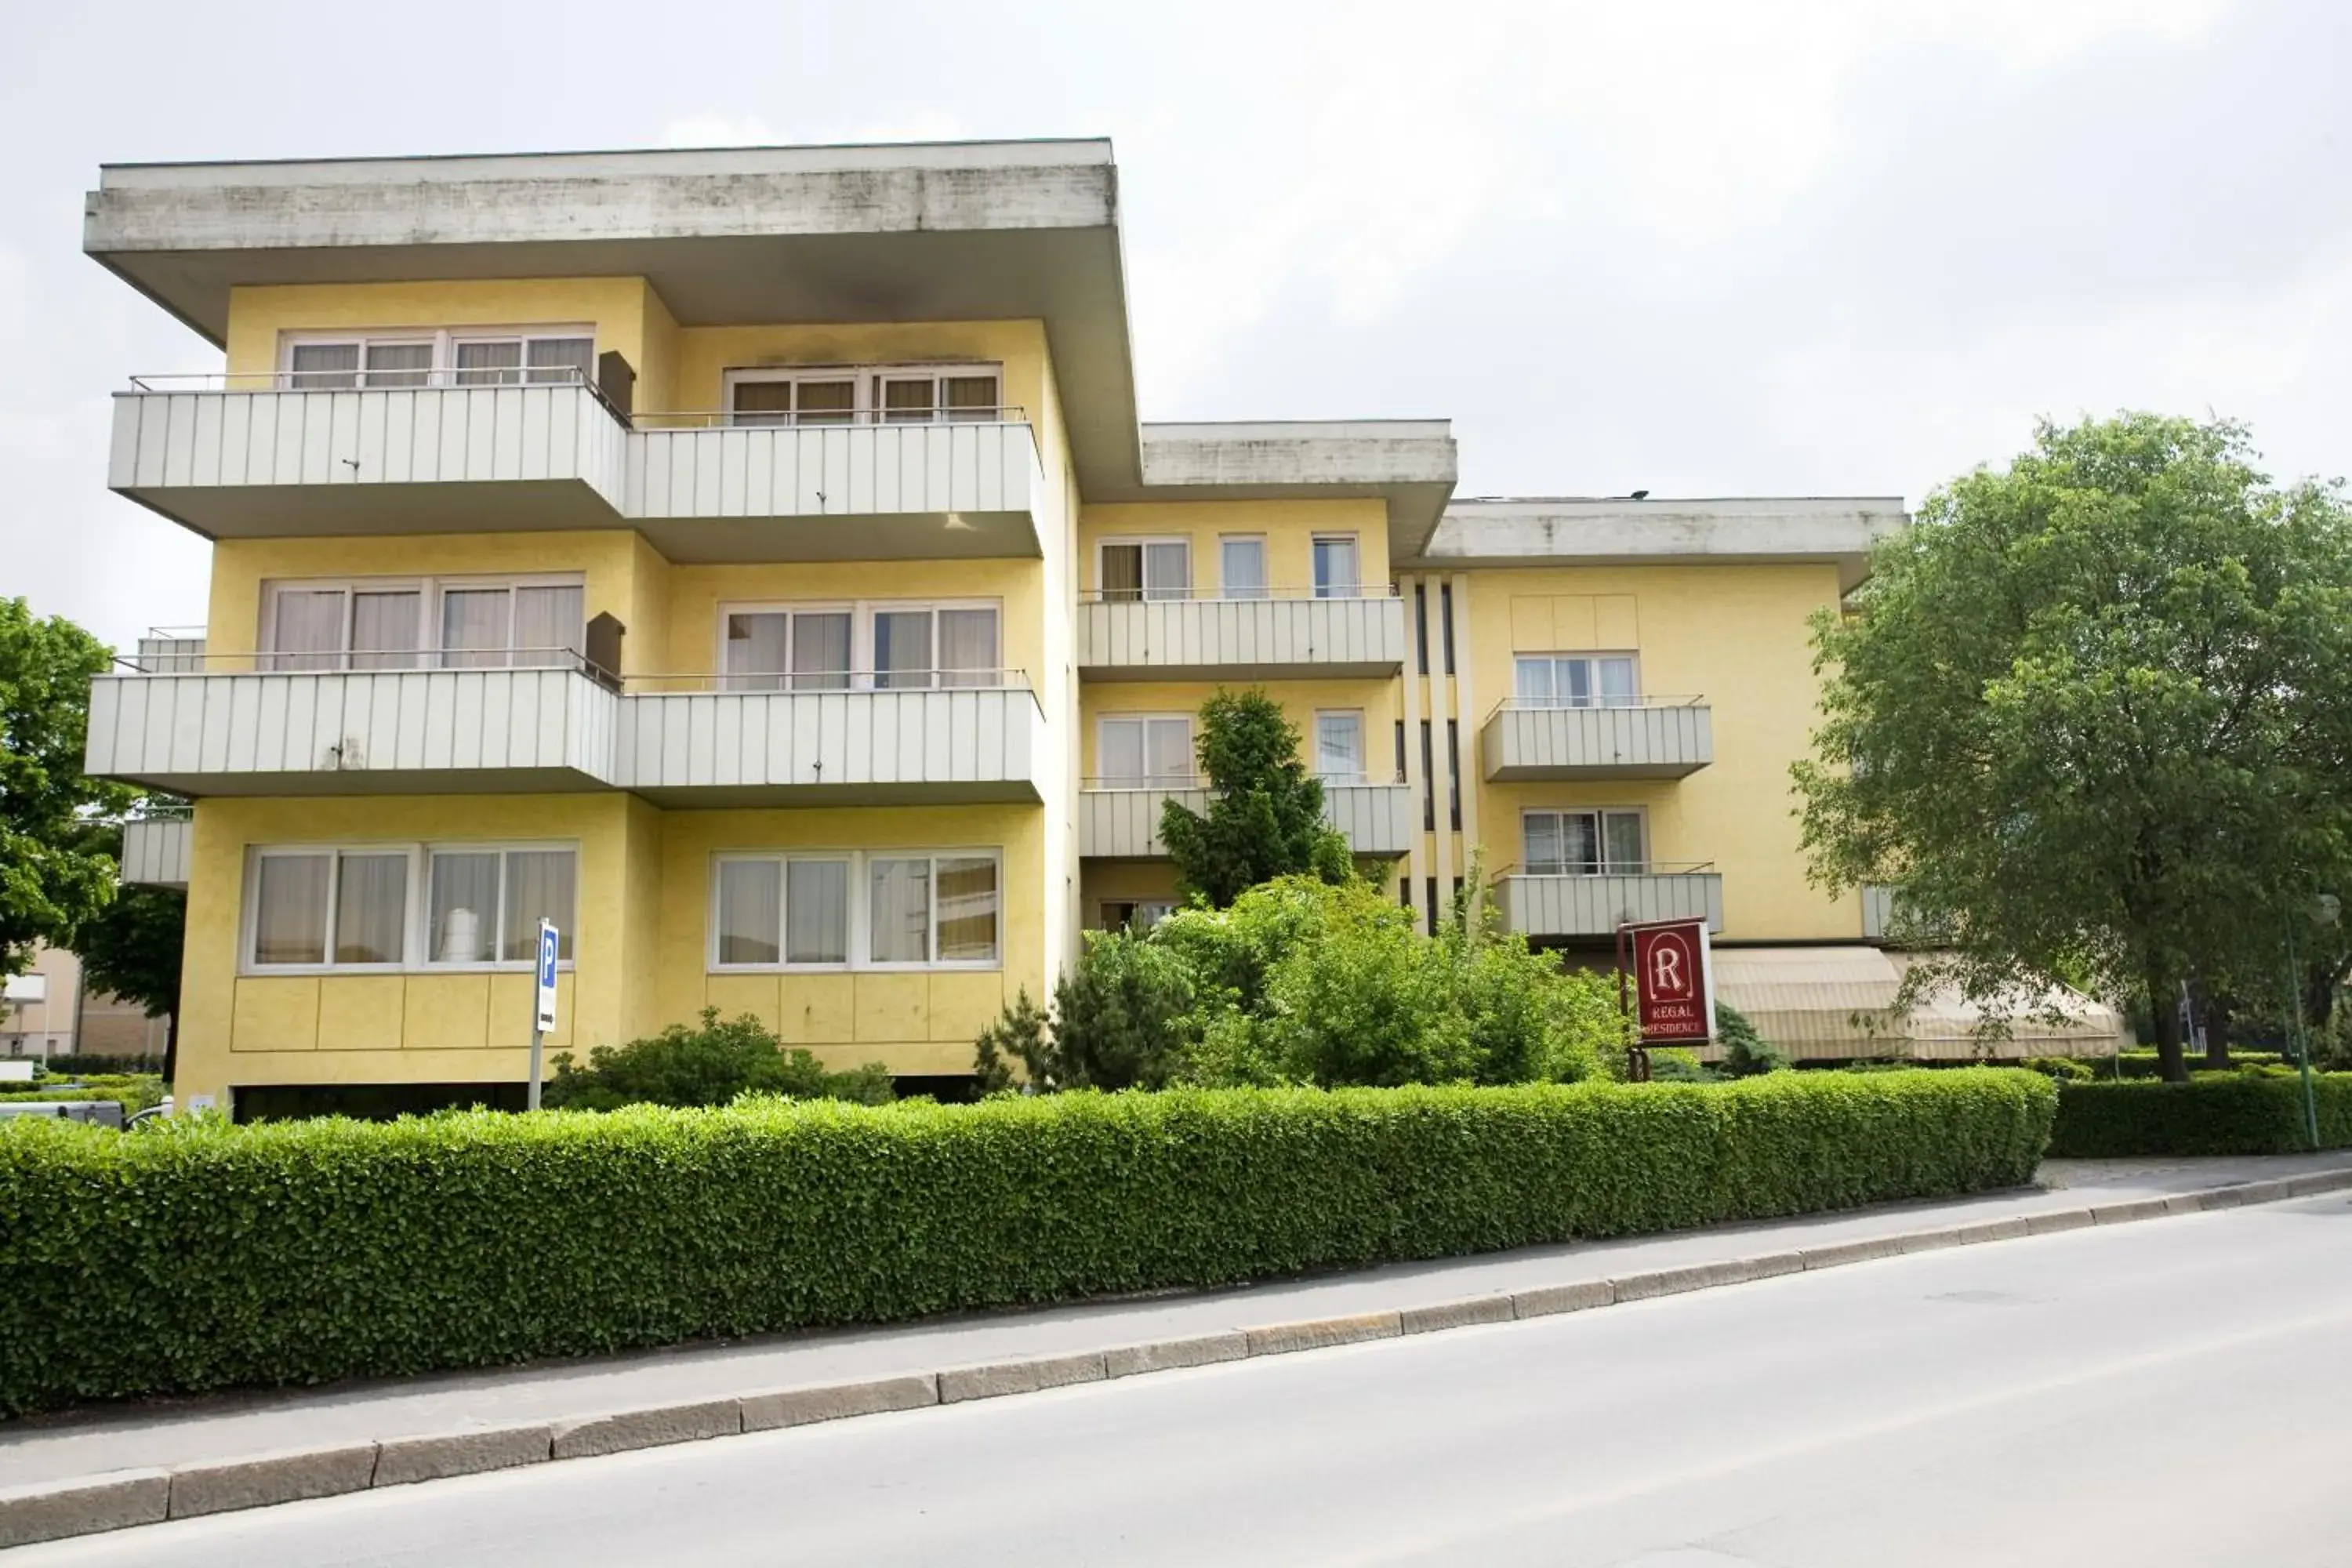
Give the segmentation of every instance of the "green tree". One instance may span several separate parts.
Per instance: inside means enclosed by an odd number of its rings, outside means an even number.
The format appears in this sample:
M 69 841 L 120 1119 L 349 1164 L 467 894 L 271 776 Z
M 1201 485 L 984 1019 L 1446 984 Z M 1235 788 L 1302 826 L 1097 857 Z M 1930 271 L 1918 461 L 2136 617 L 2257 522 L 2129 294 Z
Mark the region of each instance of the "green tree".
M 168 1086 L 175 1073 L 177 1021 L 185 923 L 185 893 L 181 889 L 132 884 L 121 886 L 107 907 L 83 921 L 72 933 L 71 947 L 82 963 L 85 980 L 89 986 L 142 1005 L 148 1016 L 167 1019 L 163 1079 Z M 119 835 L 112 849 L 119 856 Z
M 1090 1088 L 1108 1090 L 1165 1088 L 1182 1066 L 1190 1045 L 1194 988 L 1182 959 L 1140 932 L 1087 932 L 1078 965 L 1056 984 L 1050 1011 L 1038 1008 L 1024 989 L 975 1043 L 975 1070 L 985 1092 L 1013 1087 L 1012 1062 L 1018 1060 L 1030 1085 L 1043 1092 Z
M 1198 757 L 1213 793 L 1205 816 L 1171 799 L 1164 805 L 1161 834 L 1184 889 L 1220 908 L 1227 907 L 1245 890 L 1280 876 L 1307 872 L 1334 884 L 1353 877 L 1347 841 L 1323 819 L 1323 785 L 1299 759 L 1300 735 L 1262 689 L 1235 693 L 1221 689 L 1202 707 Z
M 67 946 L 74 929 L 103 909 L 114 894 L 117 873 L 108 817 L 124 811 L 135 794 L 127 786 L 87 778 L 81 772 L 90 679 L 108 668 L 111 652 L 83 629 L 61 617 L 36 620 L 24 599 L 0 599 L 0 975 L 22 972 L 37 940 Z
M 2060 973 L 2147 1005 L 2165 1077 L 2185 1076 L 2177 1001 L 2189 976 L 2255 984 L 2282 970 L 2284 942 L 2343 876 L 2352 740 L 2352 537 L 2337 487 L 2307 482 L 2279 489 L 2257 470 L 2241 426 L 2132 415 L 2037 431 L 2036 446 L 2003 471 L 1978 470 L 1930 494 L 1915 526 L 1882 541 L 1849 616 L 1824 612 L 1815 621 L 1817 664 L 1826 677 L 1815 759 L 1794 769 L 1814 877 L 1828 886 L 1898 885 L 1896 923 L 1942 950 L 1906 978 L 1911 988 L 1948 977 L 1996 1012 Z

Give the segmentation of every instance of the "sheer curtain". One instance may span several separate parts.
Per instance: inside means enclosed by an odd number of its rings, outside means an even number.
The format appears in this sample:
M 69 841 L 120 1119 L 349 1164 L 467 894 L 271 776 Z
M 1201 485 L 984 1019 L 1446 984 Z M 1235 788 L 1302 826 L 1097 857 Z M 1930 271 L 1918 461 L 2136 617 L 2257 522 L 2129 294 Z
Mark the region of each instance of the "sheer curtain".
M 1614 875 L 1641 875 L 1647 868 L 1643 830 L 1643 819 L 1638 812 L 1611 812 L 1606 815 L 1607 869 Z
M 1312 544 L 1316 597 L 1355 597 L 1359 591 L 1358 545 L 1354 538 L 1316 538 Z
M 365 353 L 366 366 L 365 384 L 372 388 L 424 386 L 429 382 L 435 347 L 431 342 L 377 342 L 367 344 Z
M 780 612 L 731 614 L 727 618 L 724 689 L 739 691 L 782 689 L 790 625 L 790 616 Z
M 930 685 L 932 615 L 929 610 L 912 611 L 878 611 L 873 616 L 875 681 L 877 689 L 919 688 Z
M 1318 713 L 1317 717 L 1317 772 L 1324 779 L 1344 783 L 1360 782 L 1364 770 L 1361 714 L 1357 711 Z
M 580 651 L 583 640 L 583 588 L 576 584 L 544 586 L 524 586 L 514 589 L 513 619 L 513 644 L 517 667 L 567 667 Z
M 995 861 L 991 858 L 940 858 L 937 869 L 939 909 L 939 960 L 942 962 L 986 962 L 994 959 L 997 951 L 998 894 Z
M 428 872 L 428 952 L 430 962 L 445 963 L 479 963 L 492 959 L 490 943 L 498 923 L 498 900 L 500 857 L 495 852 L 434 853 Z
M 1266 597 L 1268 587 L 1265 569 L 1265 541 L 1257 538 L 1224 539 L 1221 543 L 1221 575 L 1223 595 L 1229 599 L 1257 599 Z
M 268 668 L 282 670 L 328 670 L 340 667 L 347 601 L 343 589 L 324 590 L 281 590 L 276 594 L 272 628 L 272 654 Z
M 999 684 L 997 616 L 993 608 L 941 610 L 939 614 L 939 636 L 942 686 L 985 687 Z
M 1191 596 L 1191 582 L 1189 545 L 1181 542 L 1156 542 L 1144 545 L 1143 561 L 1144 598 L 1153 600 L 1181 600 Z
M 393 669 L 415 668 L 419 636 L 420 594 L 415 590 L 355 592 L 352 597 L 352 667 L 356 669 Z
M 793 616 L 791 659 L 793 689 L 847 689 L 851 665 L 852 617 L 849 612 L 803 612 Z
M 509 661 L 511 593 L 504 587 L 488 589 L 449 589 L 442 592 L 442 666 L 454 668 L 501 667 Z
M 927 859 L 876 859 L 869 861 L 869 893 L 870 961 L 877 963 L 919 963 L 928 962 L 930 910 L 929 863 Z
M 1179 788 L 1187 786 L 1192 782 L 1193 756 L 1190 719 L 1181 717 L 1150 720 L 1145 727 L 1145 747 L 1150 779 L 1156 786 Z
M 324 962 L 330 860 L 326 855 L 267 855 L 257 858 L 254 955 L 257 964 L 313 964 Z
M 573 947 L 575 857 L 571 849 L 555 850 L 517 850 L 506 852 L 503 931 L 500 958 L 509 962 L 536 960 L 539 921 L 545 917 L 559 927 L 559 958 L 571 959 Z
M 781 865 L 771 860 L 730 860 L 719 862 L 718 962 L 722 964 L 768 964 L 777 962 L 782 903 Z
M 345 854 L 339 858 L 335 905 L 334 962 L 345 964 L 392 964 L 403 962 L 409 858 L 403 854 Z
M 593 380 L 593 343 L 590 338 L 551 338 L 532 340 L 527 345 L 526 362 L 530 370 L 528 378 L 532 383 L 587 384 Z
M 309 343 L 292 345 L 289 355 L 290 384 L 298 390 L 341 389 L 355 387 L 362 347 L 356 342 Z
M 849 866 L 845 860 L 794 860 L 787 862 L 785 960 L 793 963 L 842 963 L 847 960 Z
M 1145 752 L 1146 726 L 1142 720 L 1105 720 L 1099 724 L 1097 766 L 1101 784 L 1109 788 L 1139 788 L 1146 783 Z
M 1636 706 L 1639 702 L 1633 659 L 1624 658 L 1609 658 L 1597 660 L 1599 670 L 1599 690 L 1602 705 L 1612 707 Z
M 457 384 L 463 385 L 515 384 L 521 380 L 522 345 L 519 340 L 461 342 L 454 345 Z

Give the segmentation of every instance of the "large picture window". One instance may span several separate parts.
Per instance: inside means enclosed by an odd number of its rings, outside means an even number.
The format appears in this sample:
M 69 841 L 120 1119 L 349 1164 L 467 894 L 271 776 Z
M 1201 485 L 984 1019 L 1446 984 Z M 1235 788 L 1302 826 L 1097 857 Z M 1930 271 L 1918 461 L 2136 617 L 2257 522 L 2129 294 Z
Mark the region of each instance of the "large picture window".
M 1627 654 L 1575 653 L 1515 656 L 1515 698 L 1525 706 L 1570 708 L 1639 706 L 1640 699 L 1634 657 Z
M 720 610 L 722 688 L 731 690 L 824 690 L 865 686 L 877 689 L 993 687 L 1003 683 L 999 609 L 992 602 L 940 603 L 865 603 L 848 605 L 723 605 Z
M 1192 785 L 1193 775 L 1192 721 L 1189 716 L 1126 715 L 1104 717 L 1098 721 L 1097 763 L 1099 787 L 1113 789 L 1184 788 Z
M 993 851 L 890 851 L 730 853 L 713 860 L 710 962 L 715 969 L 789 969 L 994 967 L 1001 962 L 1001 860 Z
M 949 365 L 751 367 L 725 373 L 727 418 L 732 425 L 756 426 L 826 426 L 856 423 L 921 424 L 998 421 L 1009 416 L 1003 405 L 1001 368 L 993 363 Z
M 269 584 L 265 588 L 263 669 L 296 671 L 366 670 L 446 668 L 564 668 L 575 662 L 584 643 L 584 588 L 579 577 L 537 576 L 529 578 L 381 579 Z
M 572 847 L 543 844 L 397 845 L 354 847 L 268 847 L 255 850 L 248 887 L 247 966 L 254 970 L 528 966 L 535 961 L 538 922 L 544 917 L 558 924 L 561 961 L 571 960 L 576 902 L 576 851 Z
M 280 361 L 286 385 L 297 390 L 378 389 L 445 385 L 587 384 L 593 382 L 595 353 L 593 330 L 580 326 L 520 328 L 415 329 L 351 334 L 307 332 L 285 339 Z
M 1594 809 L 1591 810 L 1530 810 L 1522 814 L 1524 870 L 1530 875 L 1641 875 L 1647 868 L 1644 817 L 1639 809 Z
M 1181 538 L 1135 540 L 1106 540 L 1099 542 L 1097 581 L 1101 596 L 1107 603 L 1189 599 L 1192 591 L 1190 542 Z

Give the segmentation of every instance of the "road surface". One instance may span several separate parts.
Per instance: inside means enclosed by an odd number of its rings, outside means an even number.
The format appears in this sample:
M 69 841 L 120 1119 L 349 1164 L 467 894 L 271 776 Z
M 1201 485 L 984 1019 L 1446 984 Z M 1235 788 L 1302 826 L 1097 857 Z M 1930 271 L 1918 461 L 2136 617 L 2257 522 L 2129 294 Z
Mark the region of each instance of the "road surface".
M 224 1515 L 25 1549 L 17 1563 L 183 1565 L 746 1564 L 1545 1564 L 1632 1568 L 1941 1568 L 1942 1564 L 2325 1565 L 2352 1563 L 2352 1199 L 2337 1196 L 1930 1253 L 1559 1318 L 1440 1333 Z

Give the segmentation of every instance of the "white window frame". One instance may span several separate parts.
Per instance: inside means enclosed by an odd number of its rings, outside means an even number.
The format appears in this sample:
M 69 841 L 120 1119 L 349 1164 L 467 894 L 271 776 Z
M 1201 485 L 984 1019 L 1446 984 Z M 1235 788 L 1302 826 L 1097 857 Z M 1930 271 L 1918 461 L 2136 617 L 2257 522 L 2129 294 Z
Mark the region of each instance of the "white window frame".
M 1006 618 L 1001 598 L 919 598 L 904 600 L 886 599 L 721 602 L 717 607 L 713 629 L 715 643 L 714 668 L 723 679 L 726 676 L 727 620 L 730 616 L 765 614 L 831 613 L 850 612 L 852 618 L 850 658 L 851 688 L 856 690 L 874 690 L 874 618 L 879 613 L 929 612 L 933 617 L 932 642 L 933 684 L 929 687 L 891 687 L 884 689 L 983 689 L 991 688 L 950 687 L 938 683 L 940 649 L 937 616 L 942 611 L 988 610 L 996 617 L 997 664 L 992 669 L 969 673 L 993 673 L 1001 686 L 1012 668 L 1005 661 Z
M 1369 752 L 1369 730 L 1365 710 L 1355 707 L 1315 710 L 1313 715 L 1313 730 L 1309 738 L 1314 752 L 1314 775 L 1327 784 L 1344 785 L 1360 785 L 1371 782 Z M 1323 772 L 1320 734 L 1322 721 L 1326 718 L 1351 718 L 1355 721 L 1359 768 L 1354 773 L 1343 776 Z
M 1148 931 L 1182 906 L 1173 898 L 1107 898 L 1097 900 L 1095 929 L 1108 932 L 1127 930 L 1125 923 L 1114 925 L 1109 917 L 1110 909 L 1117 905 L 1131 906 L 1137 916 L 1144 916 L 1147 911 L 1156 911 L 1141 921 L 1143 930 Z
M 1361 534 L 1351 531 L 1318 531 L 1310 534 L 1309 565 L 1310 591 L 1315 598 L 1351 599 L 1364 596 L 1364 584 L 1361 580 L 1365 570 L 1364 555 Z M 1314 577 L 1318 545 L 1335 543 L 1348 543 L 1354 552 L 1356 582 L 1349 584 L 1332 584 L 1329 592 Z
M 780 419 L 770 414 L 744 423 L 748 428 L 838 428 L 844 426 L 885 423 L 898 425 L 1000 423 L 1005 421 L 1005 379 L 1002 362 L 914 362 L 901 364 L 867 363 L 730 367 L 722 372 L 720 416 L 725 425 L 736 426 L 735 387 L 746 383 L 852 382 L 854 402 L 846 418 L 834 417 L 837 411 L 824 411 L 828 416 L 801 424 L 796 391 L 794 411 Z M 945 380 L 991 376 L 997 383 L 996 402 L 986 419 L 951 416 L 945 405 Z M 886 419 L 881 389 L 884 380 L 919 380 L 927 377 L 933 382 L 932 410 L 927 418 Z
M 270 843 L 247 846 L 240 904 L 237 973 L 249 976 L 530 972 L 535 967 L 536 953 L 516 960 L 444 963 L 430 961 L 429 862 L 432 852 L 500 854 L 500 918 L 506 895 L 504 854 L 509 851 L 564 851 L 573 855 L 573 920 L 576 923 L 582 895 L 580 842 L 575 839 L 417 840 L 403 839 Z M 400 855 L 407 863 L 401 958 L 393 963 L 337 963 L 331 956 L 334 922 L 340 896 L 340 858 L 354 855 Z M 259 863 L 268 858 L 326 857 L 330 863 L 323 962 L 313 963 L 261 963 L 257 957 L 260 890 Z M 572 971 L 575 959 L 559 959 L 559 971 Z M 577 954 L 577 928 L 572 932 Z
M 1261 532 L 1236 532 L 1218 535 L 1218 593 L 1223 600 L 1263 600 L 1273 596 L 1274 586 L 1271 580 L 1270 564 L 1271 553 L 1267 536 Z M 1253 592 L 1237 595 L 1227 575 L 1224 551 L 1228 544 L 1253 543 L 1258 548 L 1260 582 Z
M 1528 875 L 1594 876 L 1648 875 L 1656 861 L 1645 806 L 1617 805 L 1522 807 L 1519 813 L 1519 850 L 1521 864 Z M 1528 819 L 1535 815 L 1564 818 L 1568 816 L 1593 816 L 1596 819 L 1596 848 L 1599 853 L 1599 869 L 1593 872 L 1570 871 L 1536 871 L 1528 856 Z M 1631 816 L 1640 823 L 1642 857 L 1637 870 L 1617 869 L 1608 858 L 1607 817 Z
M 589 343 L 589 380 L 593 382 L 599 352 L 595 325 L 576 322 L 527 325 L 287 330 L 279 332 L 277 363 L 282 384 L 292 387 L 294 349 L 298 346 L 352 344 L 360 350 L 354 389 L 367 389 L 366 353 L 370 345 L 432 343 L 432 363 L 425 374 L 429 386 L 457 385 L 455 345 L 459 342 L 521 341 L 525 364 L 517 370 L 517 382 L 467 384 L 470 385 L 564 385 L 568 381 L 530 381 L 529 342 L 535 340 L 587 340 Z M 414 375 L 415 371 L 385 373 L 396 375 Z M 404 384 L 391 383 L 392 390 Z
M 858 628 L 862 620 L 858 600 L 775 603 L 722 603 L 718 608 L 715 627 L 719 646 L 715 666 L 721 689 L 759 692 L 816 691 L 856 689 L 855 677 L 860 669 Z M 797 619 L 803 615 L 847 615 L 852 626 L 846 671 L 842 672 L 845 686 L 794 686 L 794 676 L 812 678 L 833 674 L 825 671 L 797 672 L 791 668 L 798 631 Z M 786 671 L 730 671 L 727 662 L 729 620 L 734 616 L 782 615 L 788 617 L 785 653 Z M 736 684 L 740 682 L 769 679 L 780 681 L 775 687 Z M 999 653 L 1002 658 L 1003 626 L 999 613 Z
M 1001 847 L 934 847 L 912 846 L 851 848 L 804 847 L 780 848 L 744 847 L 715 851 L 709 858 L 707 878 L 705 963 L 708 973 L 729 974 L 769 973 L 997 972 L 1003 970 L 1009 922 L 1003 852 Z M 779 961 L 770 963 L 720 963 L 719 959 L 719 866 L 728 862 L 768 862 L 784 866 L 794 860 L 848 862 L 846 962 L 799 964 L 782 960 L 784 931 L 788 929 L 788 880 L 779 889 Z M 870 866 L 875 860 L 929 860 L 929 921 L 926 945 L 935 953 L 939 945 L 940 907 L 937 885 L 939 862 L 952 859 L 988 859 L 994 867 L 997 906 L 994 954 L 987 960 L 929 960 L 919 962 L 877 962 L 872 959 Z
M 1173 789 L 1200 787 L 1194 724 L 1196 715 L 1190 711 L 1113 711 L 1097 715 L 1096 721 L 1095 774 L 1097 787 L 1108 791 L 1163 792 Z M 1146 724 L 1143 749 L 1146 783 L 1113 784 L 1105 765 L 1106 744 L 1105 727 L 1120 721 Z M 1181 722 L 1185 726 L 1187 767 L 1182 784 L 1150 782 L 1149 726 L 1152 722 Z
M 1637 651 L 1623 649 L 1595 650 L 1515 650 L 1512 656 L 1512 699 L 1514 702 L 1565 710 L 1642 707 L 1644 700 L 1641 663 Z M 1591 700 L 1581 704 L 1554 697 L 1549 701 L 1519 696 L 1519 669 L 1523 661 L 1548 661 L 1555 665 L 1554 684 L 1557 689 L 1557 665 L 1573 660 L 1589 665 L 1588 680 Z M 1604 700 L 1600 682 L 1601 660 L 1624 659 L 1631 668 L 1632 689 L 1627 700 L 1615 702 Z
M 1159 534 L 1155 535 L 1117 535 L 1097 539 L 1095 547 L 1095 593 L 1097 597 L 1110 602 L 1165 603 L 1187 601 L 1194 597 L 1195 568 L 1192 536 L 1185 534 Z M 1140 550 L 1139 601 L 1108 601 L 1104 555 L 1109 547 L 1137 547 Z M 1147 580 L 1151 546 L 1179 545 L 1184 552 L 1185 570 L 1181 590 L 1154 592 Z
M 281 652 L 289 658 L 337 661 L 327 670 L 299 670 L 295 673 L 326 673 L 353 669 L 352 658 L 388 651 L 414 658 L 413 665 L 381 667 L 392 669 L 566 668 L 563 664 L 445 667 L 441 658 L 446 652 L 478 653 L 495 650 L 448 650 L 440 646 L 443 623 L 442 595 L 448 590 L 507 589 L 509 596 L 508 654 L 514 654 L 511 593 L 518 588 L 575 587 L 583 591 L 581 645 L 584 649 L 587 612 L 584 573 L 442 576 L 365 576 L 268 579 L 262 584 L 258 643 L 264 668 L 276 668 L 271 660 Z M 344 595 L 341 648 L 331 653 L 278 649 L 276 645 L 278 596 L 286 592 L 340 592 Z M 352 648 L 353 596 L 360 593 L 413 593 L 419 596 L 418 645 L 413 651 Z

